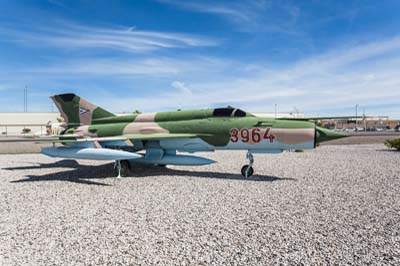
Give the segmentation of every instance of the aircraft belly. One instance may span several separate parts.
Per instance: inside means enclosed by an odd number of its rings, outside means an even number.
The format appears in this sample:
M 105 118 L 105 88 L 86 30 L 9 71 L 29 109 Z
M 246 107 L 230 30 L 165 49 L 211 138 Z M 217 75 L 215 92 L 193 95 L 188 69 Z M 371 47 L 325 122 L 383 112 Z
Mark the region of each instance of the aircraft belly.
M 129 160 L 133 163 L 158 164 L 171 165 L 205 165 L 215 163 L 215 161 L 210 159 L 196 156 L 186 155 L 173 155 L 165 154 L 159 158 L 149 157 L 146 156 L 142 158 L 135 159 Z
M 248 143 L 238 142 L 234 143 L 229 141 L 228 145 L 221 147 L 216 147 L 216 149 L 241 150 L 283 150 L 304 149 L 313 149 L 314 147 L 314 142 L 310 141 L 298 143 L 289 144 L 280 142 L 275 140 L 272 144 L 268 141 L 264 141 L 256 144 L 252 143 Z

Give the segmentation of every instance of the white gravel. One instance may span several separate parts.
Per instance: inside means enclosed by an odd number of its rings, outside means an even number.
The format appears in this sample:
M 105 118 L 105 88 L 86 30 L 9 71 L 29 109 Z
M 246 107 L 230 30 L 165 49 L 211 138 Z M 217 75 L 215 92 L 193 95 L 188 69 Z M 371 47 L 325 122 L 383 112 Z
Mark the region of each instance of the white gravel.
M 400 265 L 400 153 L 387 151 L 383 145 L 356 145 L 351 146 L 325 146 L 313 151 L 302 153 L 286 153 L 278 155 L 255 155 L 255 177 L 248 180 L 242 179 L 238 172 L 245 161 L 245 152 L 221 152 L 204 154 L 220 163 L 205 167 L 137 168 L 131 175 L 135 177 L 115 181 L 110 164 L 79 161 L 80 167 L 72 161 L 51 159 L 40 155 L 0 155 L 0 265 Z

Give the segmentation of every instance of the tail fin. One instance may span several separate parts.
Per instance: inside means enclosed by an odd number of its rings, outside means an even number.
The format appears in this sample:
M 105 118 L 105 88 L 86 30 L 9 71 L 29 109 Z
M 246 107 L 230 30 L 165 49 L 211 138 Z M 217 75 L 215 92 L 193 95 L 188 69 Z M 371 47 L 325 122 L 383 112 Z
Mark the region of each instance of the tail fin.
M 99 107 L 72 93 L 65 94 L 55 95 L 51 97 L 54 102 L 59 110 L 65 122 L 69 125 L 90 125 L 94 119 L 96 119 L 115 116 L 115 115 Z

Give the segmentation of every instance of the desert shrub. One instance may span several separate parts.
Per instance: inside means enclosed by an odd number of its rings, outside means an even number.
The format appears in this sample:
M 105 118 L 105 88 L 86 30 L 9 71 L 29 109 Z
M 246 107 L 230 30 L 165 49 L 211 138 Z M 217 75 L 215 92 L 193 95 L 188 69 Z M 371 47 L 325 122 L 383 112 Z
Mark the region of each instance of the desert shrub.
M 399 152 L 400 150 L 400 139 L 389 139 L 387 140 L 386 140 L 384 144 L 389 148 L 393 148 L 398 150 Z

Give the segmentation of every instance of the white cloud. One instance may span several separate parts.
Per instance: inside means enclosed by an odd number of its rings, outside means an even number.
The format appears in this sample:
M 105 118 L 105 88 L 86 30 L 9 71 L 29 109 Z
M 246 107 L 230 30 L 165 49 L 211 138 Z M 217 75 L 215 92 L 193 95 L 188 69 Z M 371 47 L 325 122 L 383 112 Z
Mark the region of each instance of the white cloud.
M 181 72 L 181 67 L 180 62 L 174 62 L 173 60 L 165 59 L 157 59 L 153 58 L 145 59 L 122 59 L 118 58 L 108 59 L 85 58 L 85 59 L 67 61 L 62 64 L 56 64 L 44 67 L 39 67 L 28 69 L 22 69 L 17 72 L 19 72 L 46 75 L 62 75 L 81 76 L 86 75 L 97 76 L 101 75 L 108 76 L 119 76 L 123 75 L 128 76 L 158 76 L 173 75 Z
M 185 83 L 180 81 L 173 81 L 171 84 L 172 87 L 177 89 L 186 94 L 192 94 L 191 90 L 187 87 Z
M 218 40 L 202 36 L 178 33 L 136 30 L 135 27 L 94 27 L 84 26 L 67 22 L 57 22 L 53 27 L 44 26 L 33 28 L 23 29 L 25 28 L 5 27 L 0 30 L 0 34 L 6 37 L 8 41 L 12 41 L 24 45 L 30 45 L 51 46 L 67 48 L 103 48 L 119 50 L 130 52 L 139 53 L 162 49 L 181 48 L 209 46 L 214 46 L 219 44 Z
M 230 74 L 226 69 L 220 72 L 225 74 L 222 78 L 214 76 L 207 79 L 201 79 L 194 75 L 185 75 L 185 79 L 190 81 L 191 95 L 187 95 L 183 104 L 181 94 L 177 92 L 162 92 L 157 97 L 152 96 L 129 99 L 142 109 L 152 110 L 174 108 L 178 106 L 185 108 L 204 107 L 220 104 L 232 104 L 247 108 L 252 111 L 271 111 L 276 102 L 281 110 L 292 110 L 294 105 L 302 111 L 313 114 L 326 112 L 340 114 L 344 114 L 356 104 L 366 107 L 378 105 L 392 105 L 397 103 L 400 96 L 400 76 L 398 70 L 400 66 L 400 42 L 398 38 L 360 45 L 346 49 L 338 49 L 300 61 L 283 68 L 262 68 L 253 76 L 243 76 Z M 230 69 L 246 68 L 246 66 L 233 62 L 229 62 L 222 67 Z M 212 65 L 204 64 L 202 70 L 203 76 L 212 69 Z M 397 112 L 397 117 L 400 117 L 400 106 L 394 110 L 381 109 L 393 114 Z M 175 81 L 173 86 L 179 88 L 186 84 Z
M 254 15 L 254 10 L 251 9 L 252 5 L 257 3 L 255 2 L 243 1 L 242 4 L 233 2 L 232 1 L 223 3 L 214 1 L 210 3 L 207 3 L 203 1 L 186 1 L 164 0 L 159 0 L 159 2 L 168 4 L 176 6 L 180 8 L 197 12 L 205 13 L 209 13 L 221 15 L 231 17 L 231 18 L 243 21 L 250 21 Z
M 248 64 L 223 58 L 197 57 L 192 56 L 171 58 L 118 58 L 108 59 L 84 58 L 41 67 L 33 67 L 0 73 L 0 79 L 8 83 L 39 79 L 36 83 L 56 81 L 62 78 L 69 89 L 71 84 L 78 90 L 86 90 L 88 83 L 96 84 L 96 89 L 102 89 L 109 92 L 105 98 L 104 95 L 94 95 L 92 100 L 114 111 L 119 111 L 126 106 L 133 106 L 143 111 L 152 111 L 181 108 L 193 108 L 232 104 L 255 112 L 272 111 L 274 104 L 278 104 L 279 111 L 290 111 L 295 106 L 311 115 L 324 114 L 346 115 L 356 103 L 370 110 L 375 106 L 397 106 L 400 95 L 400 37 L 380 41 L 335 49 L 282 67 L 267 66 L 254 62 Z M 109 88 L 110 84 L 115 84 L 120 91 L 126 89 L 125 97 L 115 96 Z M 380 108 L 380 112 L 400 115 L 400 107 Z M 97 80 L 105 77 L 111 81 L 102 87 Z M 141 88 L 140 96 L 132 90 L 129 88 Z M 167 89 L 170 85 L 177 90 Z M 147 92 L 143 87 L 149 88 L 151 92 Z
M 91 57 L 75 59 L 68 59 L 54 63 L 50 63 L 43 66 L 38 66 L 20 67 L 13 69 L 11 74 L 11 67 L 0 71 L 0 77 L 4 79 L 16 78 L 26 76 L 30 78 L 41 77 L 45 77 L 49 79 L 53 79 L 61 77 L 67 77 L 71 78 L 84 77 L 93 78 L 101 76 L 105 76 L 113 78 L 117 78 L 123 76 L 124 78 L 148 77 L 176 77 L 180 75 L 193 75 L 196 73 L 209 75 L 213 72 L 218 72 L 229 66 L 228 64 L 219 59 L 215 59 L 207 57 L 194 56 L 186 58 L 156 57 L 149 57 L 116 57 L 100 59 L 96 57 Z
M 254 31 L 275 33 L 292 34 L 298 35 L 299 33 L 295 26 L 297 19 L 300 15 L 300 9 L 295 5 L 289 2 L 281 3 L 275 3 L 271 0 L 239 0 L 217 1 L 203 1 L 189 0 L 185 1 L 173 0 L 158 0 L 158 2 L 166 4 L 185 10 L 193 12 L 210 14 L 213 15 L 218 16 L 234 24 L 237 30 L 248 32 Z M 280 14 L 279 18 L 276 14 Z

